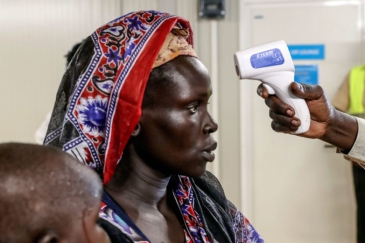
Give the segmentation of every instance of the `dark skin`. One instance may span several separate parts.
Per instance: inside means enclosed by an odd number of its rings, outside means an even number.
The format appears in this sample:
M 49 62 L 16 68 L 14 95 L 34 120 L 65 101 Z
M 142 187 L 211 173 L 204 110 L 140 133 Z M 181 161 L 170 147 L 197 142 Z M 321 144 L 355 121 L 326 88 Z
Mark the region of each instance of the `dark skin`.
M 331 105 L 321 86 L 315 85 L 314 86 L 303 84 L 299 84 L 294 82 L 290 84 L 290 89 L 293 94 L 297 96 L 305 99 L 309 109 L 311 117 L 310 127 L 308 131 L 297 136 L 309 138 L 316 138 L 331 144 L 337 147 L 345 153 L 348 153 L 351 149 L 357 137 L 358 128 L 356 119 L 352 116 L 337 110 Z M 269 115 L 272 119 L 272 129 L 277 132 L 290 133 L 295 132 L 300 125 L 300 120 L 293 116 L 296 114 L 293 108 L 282 101 L 274 95 L 269 95 L 267 91 L 261 84 L 257 89 L 257 93 L 264 99 L 266 104 L 270 109 Z
M 205 171 L 206 163 L 215 159 L 212 151 L 216 148 L 217 144 L 210 135 L 219 128 L 208 112 L 207 107 L 209 98 L 212 92 L 210 79 L 207 70 L 197 58 L 182 56 L 174 59 L 165 65 L 169 65 L 168 69 L 169 85 L 156 88 L 153 92 L 153 104 L 143 108 L 141 118 L 126 147 L 121 161 L 118 165 L 116 172 L 110 181 L 105 185 L 105 189 L 110 193 L 141 231 L 154 243 L 181 243 L 185 241 L 181 218 L 167 201 L 168 184 L 172 175 L 177 174 L 193 177 L 200 177 Z
M 96 173 L 66 153 L 53 147 L 21 143 L 0 144 L 0 216 L 0 242 L 27 243 L 33 242 L 46 243 L 110 243 L 110 239 L 104 230 L 97 224 L 102 190 L 102 182 Z M 83 194 L 79 195 L 81 190 Z

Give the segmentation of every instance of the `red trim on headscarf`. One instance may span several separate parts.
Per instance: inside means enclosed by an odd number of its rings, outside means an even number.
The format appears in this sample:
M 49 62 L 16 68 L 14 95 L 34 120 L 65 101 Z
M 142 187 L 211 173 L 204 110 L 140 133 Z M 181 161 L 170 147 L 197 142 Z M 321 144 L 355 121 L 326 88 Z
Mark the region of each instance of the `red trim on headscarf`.
M 167 19 L 157 28 L 144 47 L 129 74 L 125 80 L 120 92 L 113 119 L 110 131 L 110 137 L 106 152 L 104 168 L 104 184 L 108 182 L 115 172 L 116 166 L 122 155 L 124 149 L 134 129 L 138 122 L 141 115 L 141 107 L 144 93 L 151 69 L 153 64 L 164 41 L 166 36 L 177 22 L 181 22 L 189 31 L 192 35 L 189 22 L 183 19 L 177 17 L 175 18 Z M 188 40 L 192 42 L 192 36 Z

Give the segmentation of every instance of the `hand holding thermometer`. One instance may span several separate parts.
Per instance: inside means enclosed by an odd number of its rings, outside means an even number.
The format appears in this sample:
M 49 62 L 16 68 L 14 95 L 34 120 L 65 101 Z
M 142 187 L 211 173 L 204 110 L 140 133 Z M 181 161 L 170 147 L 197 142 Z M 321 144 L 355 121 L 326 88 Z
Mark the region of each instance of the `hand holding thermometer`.
M 294 65 L 290 53 L 286 44 L 283 40 L 273 42 L 257 46 L 241 51 L 235 53 L 234 60 L 237 74 L 240 79 L 256 79 L 262 81 L 263 85 L 270 94 L 276 94 L 281 100 L 294 108 L 296 117 L 301 120 L 301 125 L 294 134 L 300 134 L 308 131 L 310 124 L 310 114 L 305 100 L 294 96 L 289 89 L 290 83 L 294 81 Z

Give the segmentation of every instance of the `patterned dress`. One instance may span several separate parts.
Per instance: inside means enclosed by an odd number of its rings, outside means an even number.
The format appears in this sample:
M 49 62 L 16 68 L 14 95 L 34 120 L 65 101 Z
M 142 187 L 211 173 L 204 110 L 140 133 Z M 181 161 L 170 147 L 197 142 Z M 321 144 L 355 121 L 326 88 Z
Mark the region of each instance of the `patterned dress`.
M 223 234 L 224 230 L 221 232 L 212 232 L 208 235 L 205 229 L 202 218 L 194 208 L 196 191 L 193 187 L 190 178 L 183 176 L 177 176 L 171 180 L 173 181 L 172 190 L 173 197 L 180 211 L 180 216 L 184 222 L 183 227 L 186 243 L 197 243 L 224 242 L 222 241 L 216 241 L 216 234 Z M 99 216 L 105 221 L 100 225 L 111 235 L 122 234 L 131 241 L 128 242 L 145 243 L 149 243 L 148 239 L 132 221 L 124 211 L 110 195 L 106 192 L 104 192 L 101 210 Z M 230 202 L 226 202 L 229 204 L 229 211 L 232 229 L 235 236 L 228 242 L 241 243 L 265 243 L 258 233 L 246 218 Z M 112 242 L 120 242 L 120 240 L 112 238 Z

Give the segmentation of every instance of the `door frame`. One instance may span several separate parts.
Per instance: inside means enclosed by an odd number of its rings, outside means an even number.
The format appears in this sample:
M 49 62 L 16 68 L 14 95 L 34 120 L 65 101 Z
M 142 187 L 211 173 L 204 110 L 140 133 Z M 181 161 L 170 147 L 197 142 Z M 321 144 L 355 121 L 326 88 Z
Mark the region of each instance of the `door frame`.
M 252 82 L 240 80 L 239 82 L 240 94 L 240 145 L 241 149 L 240 156 L 240 168 L 241 206 L 240 208 L 247 217 L 254 220 L 254 216 L 253 176 L 253 163 L 254 159 L 252 138 L 253 140 L 253 123 L 252 119 L 253 112 L 252 108 L 253 104 L 252 100 L 256 94 L 251 91 L 254 90 L 256 84 Z M 296 4 L 300 3 L 311 4 L 324 4 L 328 5 L 349 4 L 362 4 L 362 8 L 363 16 L 365 16 L 365 0 L 313 0 L 309 1 L 305 0 L 240 0 L 238 8 L 239 10 L 239 22 L 238 27 L 239 35 L 239 51 L 248 48 L 252 45 L 250 36 L 246 33 L 252 33 L 252 18 L 249 17 L 253 6 L 268 4 Z M 364 38 L 365 36 L 365 26 L 361 26 Z

